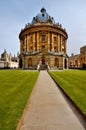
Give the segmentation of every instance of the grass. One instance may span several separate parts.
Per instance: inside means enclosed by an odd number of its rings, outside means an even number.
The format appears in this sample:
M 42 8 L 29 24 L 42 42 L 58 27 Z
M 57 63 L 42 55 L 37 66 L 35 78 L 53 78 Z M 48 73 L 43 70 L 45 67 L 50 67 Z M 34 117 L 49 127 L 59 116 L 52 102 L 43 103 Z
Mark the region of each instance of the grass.
M 28 99 L 32 91 L 33 87 L 35 83 L 39 73 L 37 72 L 30 71 L 32 72 L 21 70 L 0 70 L 0 130 L 15 130 L 22 114 Z
M 82 70 L 67 70 L 65 71 L 56 71 L 58 72 L 50 71 L 49 73 L 60 86 L 67 94 L 75 103 L 80 109 L 85 116 L 86 116 L 86 71 Z

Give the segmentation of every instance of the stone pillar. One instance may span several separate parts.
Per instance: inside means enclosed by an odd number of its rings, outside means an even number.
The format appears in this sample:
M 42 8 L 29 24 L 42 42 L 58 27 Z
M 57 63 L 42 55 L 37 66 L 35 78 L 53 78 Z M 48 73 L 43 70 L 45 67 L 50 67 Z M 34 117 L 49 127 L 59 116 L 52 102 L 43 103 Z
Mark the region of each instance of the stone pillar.
M 27 52 L 27 35 L 26 33 L 25 40 L 25 52 Z
M 27 52 L 29 52 L 30 43 L 29 40 L 30 39 L 28 34 L 27 39 Z
M 52 32 L 50 32 L 50 51 L 52 51 Z
M 22 68 L 25 68 L 25 57 L 23 57 L 22 60 Z
M 67 62 L 67 70 L 68 68 L 68 58 L 66 58 Z
M 25 50 L 25 38 L 21 40 L 21 52 L 22 54 Z
M 62 53 L 62 36 L 59 38 L 61 39 L 60 42 L 60 50 Z
M 25 53 L 26 51 L 26 34 L 24 38 L 24 42 L 23 47 Z
M 33 33 L 33 51 L 35 51 L 35 33 Z
M 53 37 L 53 33 L 52 35 L 52 51 L 54 51 L 54 46 Z
M 28 68 L 28 57 L 26 57 L 25 62 L 25 68 Z
M 24 67 L 26 70 L 27 66 L 27 57 L 24 57 Z
M 37 51 L 41 50 L 40 49 L 39 37 L 39 32 L 37 32 Z
M 35 51 L 37 51 L 37 33 L 35 31 Z
M 50 51 L 50 32 L 48 32 L 48 51 Z
M 64 61 L 65 59 L 63 56 L 63 70 L 65 65 L 64 66 L 65 62 Z
M 65 38 L 64 47 L 64 52 L 66 55 L 66 44 L 67 40 Z
M 60 35 L 58 33 L 58 52 L 60 52 Z
M 61 55 L 59 58 L 59 68 L 62 69 L 63 69 L 63 57 Z

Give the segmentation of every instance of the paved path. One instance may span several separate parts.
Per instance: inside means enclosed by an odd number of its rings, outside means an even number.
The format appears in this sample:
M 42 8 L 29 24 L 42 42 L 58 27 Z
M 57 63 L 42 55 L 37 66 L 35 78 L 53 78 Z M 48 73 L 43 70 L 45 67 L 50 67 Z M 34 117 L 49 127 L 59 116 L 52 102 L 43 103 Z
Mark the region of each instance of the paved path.
M 40 71 L 40 74 L 36 83 L 33 91 L 31 97 L 30 101 L 29 106 L 24 114 L 24 116 L 22 124 L 19 130 L 85 130 L 81 124 L 80 123 L 76 116 L 75 116 L 73 112 L 64 98 L 54 82 L 48 74 L 47 71 Z

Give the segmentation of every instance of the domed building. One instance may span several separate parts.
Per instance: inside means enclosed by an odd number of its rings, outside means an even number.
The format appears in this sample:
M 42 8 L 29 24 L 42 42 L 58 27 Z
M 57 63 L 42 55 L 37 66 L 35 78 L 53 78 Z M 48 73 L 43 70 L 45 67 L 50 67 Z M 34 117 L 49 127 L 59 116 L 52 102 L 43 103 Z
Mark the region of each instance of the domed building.
M 45 68 L 52 69 L 62 69 L 67 68 L 68 64 L 68 60 L 66 50 L 66 44 L 68 36 L 66 30 L 62 28 L 61 24 L 55 22 L 54 18 L 50 16 L 47 12 L 45 8 L 43 8 L 39 11 L 41 12 L 36 15 L 38 16 L 33 17 L 32 22 L 25 25 L 25 28 L 21 30 L 20 35 L 19 33 L 20 45 L 20 49 L 19 62 L 19 66 L 20 68 L 29 69 L 47 69 Z

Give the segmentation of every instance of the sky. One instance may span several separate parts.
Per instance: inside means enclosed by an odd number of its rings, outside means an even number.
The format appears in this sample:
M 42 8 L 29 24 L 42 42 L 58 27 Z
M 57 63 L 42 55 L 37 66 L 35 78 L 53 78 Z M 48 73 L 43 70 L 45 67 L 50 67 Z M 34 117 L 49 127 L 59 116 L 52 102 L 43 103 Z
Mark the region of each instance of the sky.
M 58 23 L 58 22 L 63 25 L 62 26 L 64 29 L 65 27 L 68 34 L 67 47 L 67 53 L 70 57 L 71 53 L 78 54 L 80 53 L 80 47 L 86 45 L 86 0 L 0 0 L 0 54 L 6 49 L 8 53 L 10 53 L 13 55 L 18 53 L 16 52 L 20 52 L 20 45 L 19 38 L 19 34 L 22 28 L 24 28 L 26 23 L 31 23 L 32 20 L 34 16 L 36 16 L 40 11 L 43 6 L 44 8 L 45 6 L 46 10 L 50 16 L 54 17 L 55 22 Z

